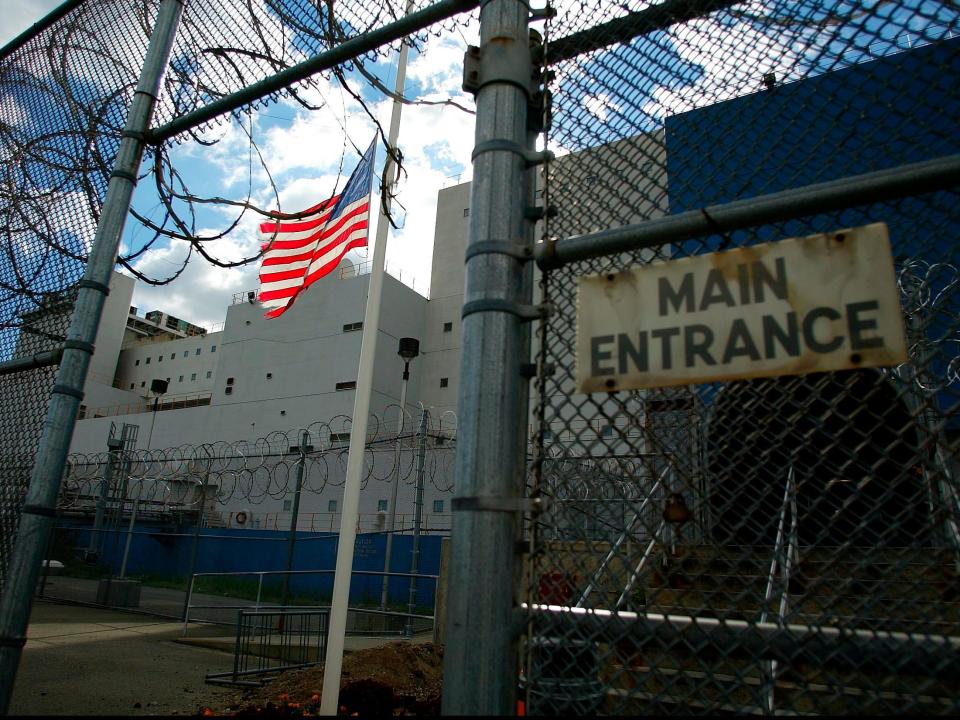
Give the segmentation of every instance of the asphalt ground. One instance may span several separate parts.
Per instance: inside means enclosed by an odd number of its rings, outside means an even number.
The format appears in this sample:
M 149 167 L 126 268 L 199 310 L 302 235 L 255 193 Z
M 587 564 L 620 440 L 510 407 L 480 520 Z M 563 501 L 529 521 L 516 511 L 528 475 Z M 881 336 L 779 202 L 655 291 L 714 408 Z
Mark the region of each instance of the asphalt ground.
M 140 611 L 114 610 L 75 603 L 95 600 L 95 581 L 57 577 L 49 579 L 46 591 L 47 599 L 35 598 L 10 709 L 10 715 L 195 715 L 205 707 L 220 707 L 219 699 L 234 693 L 235 689 L 204 683 L 206 674 L 228 672 L 233 668 L 235 627 L 191 622 L 187 628 L 181 621 L 149 614 L 142 607 L 178 616 L 182 609 L 183 593 L 144 586 Z M 394 637 L 346 636 L 345 652 L 379 646 L 398 639 Z M 202 604 L 244 604 L 242 599 L 200 595 L 195 599 Z M 412 642 L 429 642 L 432 633 L 416 635 Z M 72 596 L 73 603 L 48 599 L 53 595 Z M 236 610 L 223 610 L 227 615 L 235 620 Z
M 191 715 L 232 690 L 204 684 L 206 672 L 225 672 L 232 668 L 233 652 L 177 643 L 184 624 L 131 613 L 35 600 L 25 645 L 16 679 L 10 715 Z

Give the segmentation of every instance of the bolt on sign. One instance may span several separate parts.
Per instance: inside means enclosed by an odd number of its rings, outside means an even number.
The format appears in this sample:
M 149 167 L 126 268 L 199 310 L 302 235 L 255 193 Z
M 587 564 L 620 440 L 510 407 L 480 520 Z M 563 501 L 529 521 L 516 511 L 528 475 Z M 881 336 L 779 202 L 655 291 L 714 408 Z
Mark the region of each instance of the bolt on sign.
M 877 224 L 646 265 L 621 272 L 578 278 L 576 385 L 581 393 L 657 387 L 714 381 L 796 374 L 898 364 L 907 360 L 904 329 L 886 224 Z

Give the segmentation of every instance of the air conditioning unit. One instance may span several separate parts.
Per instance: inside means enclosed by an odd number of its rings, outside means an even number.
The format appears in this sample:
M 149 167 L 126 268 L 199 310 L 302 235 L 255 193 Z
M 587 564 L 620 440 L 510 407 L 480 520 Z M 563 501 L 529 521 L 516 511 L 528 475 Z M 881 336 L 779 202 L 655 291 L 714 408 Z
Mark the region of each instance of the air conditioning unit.
M 243 525 L 252 524 L 252 512 L 248 509 L 241 509 L 234 513 L 234 522 L 238 525 Z

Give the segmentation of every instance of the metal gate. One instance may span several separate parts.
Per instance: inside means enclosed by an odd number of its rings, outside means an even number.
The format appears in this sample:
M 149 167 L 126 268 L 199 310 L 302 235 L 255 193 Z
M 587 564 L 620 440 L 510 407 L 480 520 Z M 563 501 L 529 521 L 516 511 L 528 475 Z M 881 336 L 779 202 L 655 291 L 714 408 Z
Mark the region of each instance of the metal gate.
M 535 88 L 517 102 L 528 115 L 525 129 L 503 122 L 509 89 L 479 90 L 475 177 L 493 167 L 493 190 L 474 180 L 464 319 L 465 347 L 460 412 L 460 430 L 451 587 L 470 575 L 484 588 L 484 606 L 450 627 L 451 640 L 477 639 L 470 649 L 501 658 L 500 679 L 479 673 L 488 690 L 473 690 L 451 673 L 462 651 L 448 647 L 446 712 L 483 707 L 508 713 L 515 688 L 531 714 L 802 713 L 954 713 L 960 710 L 960 542 L 957 485 L 960 328 L 957 180 L 960 176 L 960 16 L 941 3 L 694 2 L 560 5 L 532 40 Z M 823 371 L 807 350 L 787 371 L 699 382 L 619 383 L 625 366 L 722 365 L 737 355 L 762 360 L 774 341 L 799 339 L 800 329 L 710 350 L 704 329 L 710 305 L 758 303 L 757 286 L 728 286 L 669 288 L 668 307 L 686 307 L 698 330 L 602 339 L 591 358 L 609 378 L 598 392 L 577 383 L 591 357 L 582 335 L 585 276 L 616 283 L 688 258 L 761 256 L 761 244 L 811 236 L 836 244 L 877 222 L 890 237 L 891 292 L 906 339 L 905 362 L 871 364 L 857 351 L 858 319 L 805 325 L 810 347 L 846 342 L 848 369 Z M 490 83 L 510 81 L 481 62 L 492 43 L 527 33 L 524 19 L 511 25 L 508 2 L 480 15 L 488 27 L 477 56 Z M 788 295 L 815 294 L 842 269 L 827 265 Z M 520 208 L 487 208 L 501 182 L 517 188 Z M 496 170 L 495 162 L 525 146 L 527 166 Z M 535 153 L 529 132 L 542 119 L 548 153 Z M 523 264 L 524 245 L 534 249 L 538 274 Z M 625 324 L 657 307 L 624 309 Z M 517 245 L 512 254 L 492 246 L 506 237 Z M 512 580 L 511 598 L 495 588 Z M 453 598 L 450 614 L 466 614 Z

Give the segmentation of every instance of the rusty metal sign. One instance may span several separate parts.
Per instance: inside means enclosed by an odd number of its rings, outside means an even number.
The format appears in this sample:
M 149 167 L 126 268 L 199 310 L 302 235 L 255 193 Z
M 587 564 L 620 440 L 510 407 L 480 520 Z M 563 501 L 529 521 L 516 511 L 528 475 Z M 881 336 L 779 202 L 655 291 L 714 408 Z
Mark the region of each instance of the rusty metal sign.
M 576 383 L 580 392 L 596 392 L 893 365 L 906 361 L 904 328 L 886 225 L 878 224 L 647 265 L 621 272 L 578 278 Z

